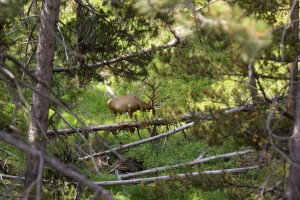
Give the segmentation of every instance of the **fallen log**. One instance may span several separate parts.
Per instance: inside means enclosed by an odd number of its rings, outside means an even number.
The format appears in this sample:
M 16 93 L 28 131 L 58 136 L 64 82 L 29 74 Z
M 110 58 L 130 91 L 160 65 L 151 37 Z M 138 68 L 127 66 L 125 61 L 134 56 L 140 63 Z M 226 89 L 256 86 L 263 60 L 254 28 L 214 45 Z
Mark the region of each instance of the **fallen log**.
M 181 116 L 183 117 L 168 119 L 161 118 L 145 121 L 138 121 L 124 122 L 116 124 L 100 125 L 86 127 L 72 128 L 74 127 L 69 128 L 53 130 L 48 130 L 47 132 L 47 136 L 52 137 L 63 135 L 67 136 L 71 134 L 78 133 L 87 133 L 95 131 L 105 131 L 116 132 L 122 130 L 134 130 L 135 128 L 142 129 L 147 128 L 150 126 L 159 126 L 175 124 L 182 122 L 186 122 L 186 123 L 197 120 L 206 121 L 215 120 L 218 118 L 214 118 L 207 116 L 200 112 L 191 112 L 189 113 L 185 113 Z M 225 114 L 231 113 L 233 112 L 248 111 L 253 109 L 255 105 L 251 104 L 243 106 L 240 106 L 221 110 Z
M 132 130 L 133 128 L 137 128 L 141 129 L 146 128 L 149 126 L 154 125 L 156 126 L 174 124 L 178 122 L 172 122 L 162 119 L 154 119 L 156 120 L 148 121 L 140 121 L 128 122 L 124 122 L 116 124 L 101 125 L 85 127 L 81 128 L 69 128 L 53 130 L 49 130 L 48 129 L 47 134 L 50 138 L 52 136 L 67 135 L 79 132 L 82 133 L 88 133 L 94 131 L 105 131 L 116 132 L 120 130 Z
M 95 184 L 87 178 L 82 174 L 71 167 L 55 158 L 52 158 L 47 155 L 45 155 L 43 151 L 30 147 L 29 145 L 22 141 L 18 139 L 17 139 L 10 134 L 3 131 L 0 131 L 0 140 L 15 147 L 24 153 L 29 154 L 36 158 L 41 159 L 43 159 L 44 163 L 53 170 L 57 171 L 65 176 L 66 176 L 95 191 L 96 197 L 101 196 L 108 200 L 114 200 L 114 199 L 107 190 L 106 190 L 98 185 Z
M 158 167 L 150 169 L 132 173 L 124 174 L 119 175 L 120 178 L 123 179 L 131 178 L 139 175 L 143 175 L 151 173 L 155 173 L 159 172 L 176 168 L 181 167 L 189 166 L 193 165 L 207 162 L 221 158 L 227 158 L 235 156 L 249 153 L 254 152 L 252 149 L 248 149 L 240 151 L 224 154 L 218 155 L 206 158 L 198 159 L 196 159 L 190 162 L 187 162 L 169 166 Z
M 93 157 L 101 156 L 118 151 L 131 147 L 139 145 L 145 143 L 160 139 L 161 138 L 166 137 L 175 133 L 181 131 L 190 127 L 194 125 L 194 122 L 190 122 L 190 123 L 184 125 L 180 127 L 174 129 L 174 130 L 166 132 L 162 134 L 154 136 L 155 137 L 151 137 L 141 140 L 137 141 L 127 144 L 114 148 L 110 149 L 106 151 L 97 153 L 83 157 L 79 158 L 79 160 L 82 160 L 87 159 Z
M 21 180 L 25 180 L 25 177 L 16 176 L 4 174 L 0 174 L 0 178 L 2 181 L 2 178 L 13 179 Z
M 127 185 L 131 184 L 150 183 L 161 180 L 170 181 L 192 177 L 194 177 L 206 175 L 218 175 L 232 173 L 243 173 L 249 170 L 255 169 L 259 169 L 258 165 L 254 166 L 241 168 L 223 169 L 219 170 L 213 170 L 209 171 L 197 172 L 183 174 L 179 174 L 171 176 L 162 176 L 146 178 L 133 179 L 129 180 L 109 181 L 92 182 L 96 184 L 96 185 L 105 186 Z

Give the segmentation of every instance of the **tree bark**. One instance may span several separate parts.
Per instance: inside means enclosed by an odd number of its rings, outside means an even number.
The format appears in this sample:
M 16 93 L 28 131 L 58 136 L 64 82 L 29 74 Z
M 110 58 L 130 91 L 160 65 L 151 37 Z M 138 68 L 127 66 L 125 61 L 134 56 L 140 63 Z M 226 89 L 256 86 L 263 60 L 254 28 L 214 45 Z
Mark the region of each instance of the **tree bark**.
M 294 113 L 295 113 L 295 104 L 297 92 L 298 72 L 298 55 L 296 54 L 300 53 L 295 49 L 294 61 L 290 64 L 290 75 L 289 88 L 287 102 L 287 112 Z M 291 10 L 290 15 L 292 34 L 292 42 L 296 45 L 299 41 L 299 0 L 290 0 L 290 4 Z
M 12 135 L 2 131 L 0 131 L 0 140 L 15 147 L 24 153 L 32 155 L 34 157 L 40 157 L 40 155 L 43 155 L 43 158 L 45 165 L 49 166 L 49 169 L 54 170 L 56 170 L 62 174 L 72 179 L 73 180 L 78 181 L 78 183 L 91 189 L 95 191 L 94 196 L 95 197 L 90 199 L 103 199 L 99 196 L 101 196 L 108 200 L 114 200 L 114 199 L 107 190 L 106 190 L 101 187 L 100 187 L 92 182 L 82 174 L 80 173 L 73 167 L 69 165 L 65 164 L 61 162 L 57 159 L 55 158 L 51 158 L 48 156 L 43 154 L 43 152 L 37 149 L 34 149 L 30 147 L 22 141 L 15 138 Z
M 291 159 L 292 161 L 289 174 L 287 192 L 286 190 L 287 199 L 291 200 L 300 199 L 300 155 L 299 151 L 300 147 L 300 85 L 298 84 L 297 94 L 296 107 L 296 116 L 294 128 L 290 143 L 290 149 Z
M 287 111 L 292 113 L 296 112 L 295 122 L 294 126 L 293 133 L 290 140 L 290 154 L 292 163 L 290 168 L 288 180 L 288 184 L 286 192 L 287 199 L 291 200 L 295 200 L 300 199 L 300 156 L 299 152 L 300 146 L 300 82 L 296 81 L 298 77 L 298 57 L 296 54 L 294 61 L 291 65 L 291 71 L 290 76 L 291 74 L 289 89 L 287 107 Z M 290 0 L 291 10 L 291 20 L 293 35 L 293 39 L 296 44 L 299 40 L 299 0 Z
M 42 0 L 42 9 L 40 17 L 40 21 L 39 38 L 36 56 L 36 65 L 35 74 L 36 80 L 34 84 L 34 89 L 32 97 L 32 105 L 31 116 L 28 135 L 28 140 L 31 146 L 32 147 L 39 150 L 44 151 L 46 133 L 48 125 L 48 115 L 51 80 L 52 78 L 52 71 L 54 58 L 54 54 L 56 25 L 58 21 L 60 0 Z M 26 165 L 25 180 L 25 189 L 34 184 L 38 187 L 36 188 L 41 188 L 42 181 L 38 183 L 37 181 L 38 173 L 42 166 L 40 166 L 39 158 L 29 155 L 28 156 Z M 31 197 L 35 197 L 40 191 L 32 191 Z
M 124 130 L 134 131 L 135 128 L 143 129 L 147 128 L 152 125 L 154 126 L 156 125 L 158 126 L 175 124 L 184 120 L 178 120 L 178 122 L 174 121 L 170 121 L 163 119 L 159 118 L 161 119 L 157 119 L 150 121 L 138 121 L 124 122 L 116 124 L 99 125 L 87 127 L 75 128 L 69 128 L 53 130 L 48 130 L 47 132 L 47 136 L 52 137 L 54 137 L 62 135 L 66 136 L 70 135 L 74 133 L 83 133 L 85 134 L 90 132 L 99 131 L 109 131 L 115 133 L 117 133 L 117 131 Z
M 252 99 L 253 104 L 255 104 L 259 101 L 257 87 L 255 75 L 255 73 L 254 62 L 253 64 L 249 64 L 248 69 L 248 76 L 249 80 L 248 81 L 248 85 Z

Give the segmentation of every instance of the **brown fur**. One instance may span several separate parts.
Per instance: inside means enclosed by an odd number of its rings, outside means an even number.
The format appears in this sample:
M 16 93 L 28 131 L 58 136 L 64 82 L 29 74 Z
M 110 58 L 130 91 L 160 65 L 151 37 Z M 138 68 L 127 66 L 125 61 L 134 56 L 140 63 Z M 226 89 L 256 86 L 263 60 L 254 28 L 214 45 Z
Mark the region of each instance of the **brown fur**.
M 117 113 L 123 114 L 124 113 L 128 112 L 131 117 L 133 113 L 138 110 L 146 111 L 147 110 L 152 110 L 153 108 L 153 107 L 151 103 L 152 102 L 146 103 L 142 101 L 137 97 L 133 95 L 128 95 L 124 96 L 120 96 L 111 98 L 108 102 L 108 106 L 112 114 L 113 115 L 117 115 Z

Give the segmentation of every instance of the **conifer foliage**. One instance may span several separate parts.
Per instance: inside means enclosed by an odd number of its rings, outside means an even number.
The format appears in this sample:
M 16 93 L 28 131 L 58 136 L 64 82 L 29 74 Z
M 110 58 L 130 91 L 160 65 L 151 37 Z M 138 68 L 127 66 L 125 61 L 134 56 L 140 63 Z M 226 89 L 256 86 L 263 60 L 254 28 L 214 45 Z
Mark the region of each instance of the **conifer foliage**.
M 0 173 L 1 179 L 0 198 L 50 199 L 87 199 L 91 198 L 120 199 L 218 199 L 222 198 L 255 199 L 298 199 L 300 195 L 299 155 L 300 93 L 298 62 L 299 58 L 299 0 L 254 1 L 250 0 L 197 0 L 193 1 L 171 0 L 42 0 L 0 0 L 0 128 Z M 134 113 L 111 116 L 107 103 L 112 96 L 134 95 L 146 103 L 151 83 L 157 94 L 151 99 L 152 112 L 137 105 Z

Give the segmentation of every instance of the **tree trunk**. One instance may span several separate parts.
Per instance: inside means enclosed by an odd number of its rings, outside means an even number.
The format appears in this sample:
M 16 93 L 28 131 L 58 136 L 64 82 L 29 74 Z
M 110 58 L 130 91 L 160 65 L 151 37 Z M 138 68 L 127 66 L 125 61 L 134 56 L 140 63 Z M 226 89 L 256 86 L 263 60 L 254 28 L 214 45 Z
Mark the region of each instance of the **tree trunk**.
M 252 98 L 252 103 L 255 104 L 259 101 L 258 94 L 257 86 L 256 82 L 255 73 L 254 63 L 248 66 L 248 70 L 249 76 L 248 85 L 250 92 L 250 94 Z
M 287 101 L 287 112 L 291 113 L 295 113 L 295 104 L 297 92 L 298 64 L 298 60 L 297 56 L 298 52 L 296 48 L 295 50 L 294 61 L 290 65 L 290 76 L 289 89 Z M 291 14 L 291 27 L 293 35 L 292 39 L 292 43 L 296 45 L 299 41 L 299 0 L 290 0 Z
M 33 91 L 32 102 L 31 119 L 29 127 L 28 138 L 30 144 L 32 148 L 35 148 L 43 151 L 45 144 L 45 137 L 48 125 L 48 115 L 51 80 L 52 78 L 52 72 L 54 57 L 54 53 L 56 25 L 58 21 L 59 11 L 59 0 L 42 0 L 42 9 L 40 17 L 40 21 L 39 38 L 36 56 L 36 63 L 35 76 L 37 80 L 34 84 L 35 91 Z M 35 181 L 37 180 L 39 170 L 43 167 L 39 160 L 39 158 L 29 155 L 27 159 L 25 177 L 25 188 L 35 185 L 37 188 L 41 188 L 42 180 L 39 182 Z M 42 191 L 31 190 L 31 196 L 34 197 Z
M 292 113 L 294 114 L 296 109 L 295 105 L 297 92 L 297 86 L 298 68 L 298 59 L 295 59 L 293 63 L 290 64 L 290 75 L 289 88 L 287 100 L 287 108 L 286 108 L 288 113 Z
M 294 128 L 290 143 L 290 151 L 292 163 L 291 164 L 290 173 L 289 171 L 288 185 L 287 189 L 286 194 L 289 200 L 291 200 L 300 199 L 300 155 L 299 151 L 300 147 L 300 85 L 298 84 L 296 104 L 296 115 Z
M 77 30 L 76 34 L 77 38 L 77 43 L 76 62 L 77 67 L 81 72 L 78 73 L 82 73 L 85 69 L 84 56 L 84 32 L 85 20 L 86 18 L 84 12 L 83 4 L 81 0 L 77 0 L 76 2 L 78 3 L 76 10 L 76 22 L 77 20 L 76 26 Z M 77 78 L 77 86 L 80 87 L 82 81 L 78 75 Z
M 292 162 L 291 165 L 288 180 L 288 186 L 286 192 L 287 199 L 291 200 L 295 200 L 300 199 L 300 156 L 299 152 L 300 148 L 300 82 L 296 81 L 298 77 L 298 61 L 297 52 L 296 52 L 294 61 L 291 65 L 290 71 L 291 78 L 290 78 L 288 98 L 287 107 L 287 111 L 292 113 L 296 112 L 295 122 L 293 132 L 290 143 L 290 153 Z M 296 45 L 299 40 L 299 0 L 291 0 L 290 3 L 292 9 L 291 12 L 291 19 L 293 36 L 293 40 Z

